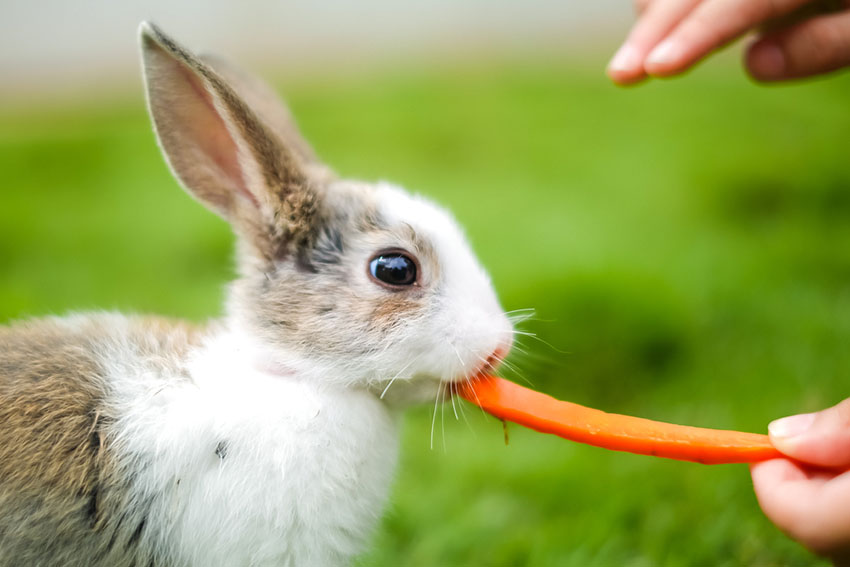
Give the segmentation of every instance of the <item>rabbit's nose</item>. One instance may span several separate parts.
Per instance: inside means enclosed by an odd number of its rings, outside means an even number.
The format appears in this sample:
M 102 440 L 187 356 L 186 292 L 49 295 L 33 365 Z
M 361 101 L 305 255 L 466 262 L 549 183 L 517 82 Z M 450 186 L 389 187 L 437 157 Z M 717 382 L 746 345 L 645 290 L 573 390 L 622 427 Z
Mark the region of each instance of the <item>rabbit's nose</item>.
M 506 336 L 490 357 L 493 361 L 493 363 L 497 365 L 508 356 L 512 348 L 514 340 L 513 334 L 511 333 Z
M 510 351 L 513 340 L 511 337 L 505 344 L 501 345 L 486 359 L 485 366 L 488 370 L 493 370 L 497 368 Z

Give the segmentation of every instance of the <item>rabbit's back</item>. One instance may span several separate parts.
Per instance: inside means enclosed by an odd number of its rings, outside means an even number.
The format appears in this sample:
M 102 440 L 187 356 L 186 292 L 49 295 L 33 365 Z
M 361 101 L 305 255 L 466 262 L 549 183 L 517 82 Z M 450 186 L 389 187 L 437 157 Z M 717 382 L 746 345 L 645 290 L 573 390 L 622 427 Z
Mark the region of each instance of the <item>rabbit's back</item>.
M 34 321 L 0 328 L 0 509 L 0 565 L 76 566 L 168 564 L 165 557 L 156 557 L 148 538 L 143 538 L 144 515 L 127 506 L 127 484 L 130 480 L 113 453 L 111 443 L 117 408 L 110 402 L 112 387 L 107 377 L 118 365 L 133 373 L 146 366 L 161 376 L 175 376 L 174 372 L 162 372 L 164 368 L 179 366 L 181 346 L 185 353 L 194 336 L 188 327 L 153 319 L 133 319 L 106 314 Z

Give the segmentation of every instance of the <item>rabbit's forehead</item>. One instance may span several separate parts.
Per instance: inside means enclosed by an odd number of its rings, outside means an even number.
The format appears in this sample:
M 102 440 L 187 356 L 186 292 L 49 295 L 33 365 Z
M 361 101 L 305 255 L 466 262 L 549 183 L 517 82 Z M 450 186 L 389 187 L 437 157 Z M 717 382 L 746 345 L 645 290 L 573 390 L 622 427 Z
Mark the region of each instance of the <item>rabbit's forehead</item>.
M 435 233 L 457 232 L 459 237 L 459 229 L 450 214 L 425 198 L 411 194 L 396 186 L 382 182 L 375 187 L 378 206 L 382 216 L 387 221 L 394 224 L 415 222 L 418 228 Z
M 426 241 L 443 255 L 450 250 L 462 251 L 470 254 L 462 231 L 449 213 L 423 197 L 411 195 L 397 187 L 387 184 L 380 184 L 376 188 L 379 217 L 389 230 L 400 231 L 401 227 L 405 227 L 412 231 L 413 237 Z

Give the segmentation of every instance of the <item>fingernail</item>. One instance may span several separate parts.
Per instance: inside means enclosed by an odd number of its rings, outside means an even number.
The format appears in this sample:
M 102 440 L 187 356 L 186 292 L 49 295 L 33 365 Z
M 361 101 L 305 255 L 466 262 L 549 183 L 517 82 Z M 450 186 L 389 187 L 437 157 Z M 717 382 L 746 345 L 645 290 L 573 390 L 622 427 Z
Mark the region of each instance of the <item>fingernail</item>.
M 637 50 L 629 44 L 624 44 L 615 54 L 609 63 L 608 70 L 617 72 L 632 71 L 640 67 L 641 62 Z
M 811 426 L 817 414 L 811 413 L 791 416 L 779 419 L 772 422 L 768 425 L 769 434 L 773 437 L 786 439 L 798 436 L 806 432 Z
M 675 62 L 681 55 L 682 50 L 677 42 L 670 40 L 664 40 L 653 49 L 648 56 L 646 62 L 649 64 L 667 64 Z
M 779 46 L 773 43 L 767 42 L 755 43 L 749 50 L 748 57 L 748 65 L 752 74 L 758 79 L 769 80 L 783 78 L 786 72 L 786 61 L 785 54 Z

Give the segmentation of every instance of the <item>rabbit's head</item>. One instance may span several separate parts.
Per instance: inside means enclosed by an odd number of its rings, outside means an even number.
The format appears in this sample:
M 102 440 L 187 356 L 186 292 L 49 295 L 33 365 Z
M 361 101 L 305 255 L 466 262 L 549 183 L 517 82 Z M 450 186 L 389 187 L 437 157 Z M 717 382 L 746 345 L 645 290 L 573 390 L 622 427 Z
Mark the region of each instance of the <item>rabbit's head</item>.
M 489 280 L 452 217 L 434 204 L 385 183 L 371 184 L 337 179 L 315 156 L 299 134 L 284 105 L 265 84 L 214 58 L 193 56 L 152 25 L 142 23 L 141 36 L 149 106 L 160 143 L 173 172 L 190 193 L 229 222 L 238 237 L 239 278 L 232 285 L 228 305 L 228 322 L 262 346 L 266 363 L 280 372 L 293 371 L 313 379 L 369 388 L 382 394 L 391 381 L 395 383 L 386 393 L 390 399 L 412 401 L 433 395 L 447 383 L 461 381 L 498 362 L 510 349 L 513 331 L 497 300 Z

